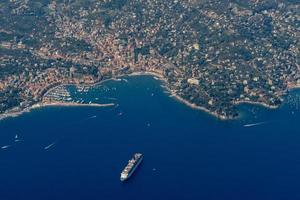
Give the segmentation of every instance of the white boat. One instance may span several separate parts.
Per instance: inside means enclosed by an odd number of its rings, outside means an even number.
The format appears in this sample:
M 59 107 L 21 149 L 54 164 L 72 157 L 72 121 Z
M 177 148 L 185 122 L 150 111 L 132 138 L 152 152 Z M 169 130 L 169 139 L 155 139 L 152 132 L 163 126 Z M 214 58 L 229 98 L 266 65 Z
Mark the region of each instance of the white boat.
M 120 116 L 124 114 L 121 112 L 117 114 L 119 115 L 117 116 Z
M 16 134 L 15 137 L 15 142 L 17 142 L 21 141 L 19 138 L 18 134 Z

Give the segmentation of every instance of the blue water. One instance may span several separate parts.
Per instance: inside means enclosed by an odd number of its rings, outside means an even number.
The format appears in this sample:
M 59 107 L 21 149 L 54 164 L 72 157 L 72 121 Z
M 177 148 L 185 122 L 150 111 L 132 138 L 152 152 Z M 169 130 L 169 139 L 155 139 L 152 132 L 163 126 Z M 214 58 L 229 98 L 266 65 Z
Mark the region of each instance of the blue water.
M 176 199 L 259 200 L 300 199 L 300 137 L 299 124 L 300 120 L 299 99 L 299 92 L 295 91 L 281 108 L 272 111 L 258 106 L 245 105 L 239 107 L 243 118 L 233 121 L 220 121 L 203 112 L 192 109 L 169 97 L 160 86 L 160 82 L 148 76 L 128 78 L 129 83 L 111 81 L 96 87 L 85 94 L 75 94 L 79 97 L 101 103 L 114 102 L 120 106 L 103 108 L 87 107 L 48 107 L 35 110 L 17 117 L 0 121 L 0 146 L 13 145 L 6 149 L 0 149 L 0 200 L 15 200 L 24 199 L 37 200 L 70 199 L 74 200 L 91 199 L 164 199 Z M 119 182 L 120 173 L 134 152 L 143 152 L 144 161 L 130 180 L 124 183 Z M 244 127 L 244 124 L 266 122 L 258 126 Z M 14 142 L 15 134 L 19 136 L 20 142 Z M 53 143 L 54 145 L 47 150 L 43 148 Z M 75 91 L 71 86 L 70 91 Z

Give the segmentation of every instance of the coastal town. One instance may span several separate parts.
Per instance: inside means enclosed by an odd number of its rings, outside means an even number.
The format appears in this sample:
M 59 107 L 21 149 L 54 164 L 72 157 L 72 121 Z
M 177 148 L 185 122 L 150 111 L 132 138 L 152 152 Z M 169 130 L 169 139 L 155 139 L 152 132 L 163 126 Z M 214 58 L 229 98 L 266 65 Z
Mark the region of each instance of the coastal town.
M 222 119 L 238 118 L 237 103 L 257 103 L 268 107 L 275 108 L 281 105 L 283 97 L 292 89 L 300 86 L 300 3 L 292 0 L 240 1 L 223 1 L 207 0 L 203 1 L 185 0 L 180 1 L 146 0 L 112 0 L 96 1 L 92 0 L 82 1 L 43 0 L 39 1 L 17 0 L 5 0 L 0 2 L 0 115 L 18 112 L 40 103 L 49 103 L 54 99 L 46 93 L 58 86 L 66 84 L 85 85 L 93 85 L 105 80 L 133 74 L 150 74 L 160 78 L 174 97 L 192 107 L 204 110 Z

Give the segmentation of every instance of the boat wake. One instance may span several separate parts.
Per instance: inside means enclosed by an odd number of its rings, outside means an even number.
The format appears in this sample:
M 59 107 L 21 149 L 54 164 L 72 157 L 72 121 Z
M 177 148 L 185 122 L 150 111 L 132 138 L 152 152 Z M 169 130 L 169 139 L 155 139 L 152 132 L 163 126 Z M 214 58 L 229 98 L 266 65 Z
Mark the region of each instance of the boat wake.
M 89 117 L 85 119 L 85 121 L 88 120 L 93 119 L 97 117 L 96 115 Z
M 261 122 L 249 124 L 245 124 L 244 127 L 251 127 L 263 125 L 268 123 L 270 122 L 265 121 L 267 122 Z
M 54 142 L 50 144 L 47 146 L 43 148 L 46 150 L 47 150 L 54 146 L 56 143 L 57 142 Z
M 123 78 L 122 81 L 126 82 L 127 84 L 128 82 L 128 80 Z
M 109 100 L 115 101 L 119 100 L 117 98 L 109 97 L 101 97 L 99 98 Z
M 10 145 L 4 145 L 6 146 L 2 146 L 1 149 L 6 149 L 12 146 Z

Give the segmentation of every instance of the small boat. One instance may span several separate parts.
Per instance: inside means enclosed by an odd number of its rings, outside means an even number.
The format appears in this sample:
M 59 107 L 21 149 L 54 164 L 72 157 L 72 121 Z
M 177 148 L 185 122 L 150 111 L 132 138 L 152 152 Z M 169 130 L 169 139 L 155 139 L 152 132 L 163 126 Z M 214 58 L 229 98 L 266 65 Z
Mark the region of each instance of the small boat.
M 118 116 L 122 116 L 123 114 L 121 111 L 119 114 L 118 112 Z
M 15 142 L 17 142 L 21 141 L 19 138 L 18 134 L 16 134 L 15 137 Z

